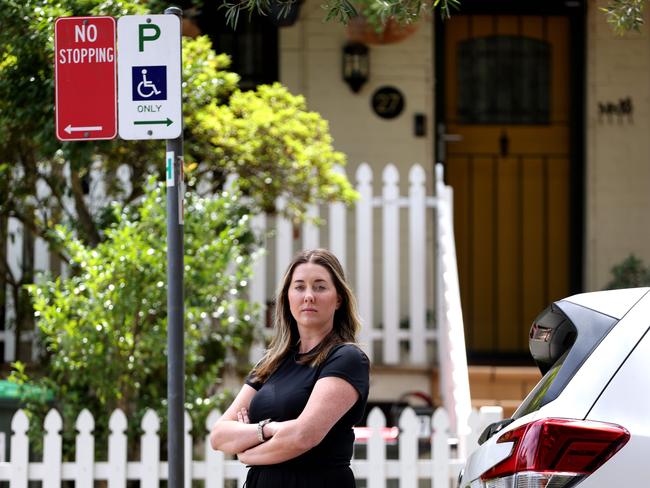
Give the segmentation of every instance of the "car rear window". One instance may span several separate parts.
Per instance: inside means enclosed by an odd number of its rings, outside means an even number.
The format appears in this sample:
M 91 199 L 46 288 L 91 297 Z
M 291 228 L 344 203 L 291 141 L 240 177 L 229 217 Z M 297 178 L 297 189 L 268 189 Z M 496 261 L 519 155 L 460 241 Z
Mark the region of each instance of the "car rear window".
M 513 416 L 514 419 L 521 417 L 537 410 L 550 400 L 544 401 L 551 386 L 555 380 L 561 368 L 568 353 L 568 350 L 547 372 L 528 395 L 518 408 Z
M 551 305 L 535 319 L 531 328 L 529 343 L 532 356 L 544 375 L 514 413 L 513 418 L 516 419 L 535 411 L 557 398 L 584 362 L 602 340 L 612 329 L 618 320 L 612 317 L 582 306 L 566 301 L 559 301 Z

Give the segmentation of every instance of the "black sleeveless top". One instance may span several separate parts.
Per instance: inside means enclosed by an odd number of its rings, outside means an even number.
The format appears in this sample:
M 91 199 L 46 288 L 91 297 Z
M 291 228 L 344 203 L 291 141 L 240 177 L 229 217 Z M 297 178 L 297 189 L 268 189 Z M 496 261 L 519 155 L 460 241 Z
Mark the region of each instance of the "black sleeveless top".
M 277 421 L 295 420 L 303 410 L 316 383 L 321 377 L 339 377 L 351 384 L 360 394 L 356 402 L 329 431 L 321 443 L 296 458 L 280 463 L 286 466 L 319 467 L 349 466 L 353 451 L 354 435 L 352 427 L 362 418 L 367 401 L 369 389 L 369 360 L 362 350 L 352 344 L 343 344 L 334 347 L 324 362 L 316 367 L 300 364 L 295 361 L 302 355 L 292 352 L 282 361 L 276 371 L 262 384 L 250 381 L 250 374 L 245 383 L 258 390 L 249 407 L 249 419 L 252 424 L 267 418 Z

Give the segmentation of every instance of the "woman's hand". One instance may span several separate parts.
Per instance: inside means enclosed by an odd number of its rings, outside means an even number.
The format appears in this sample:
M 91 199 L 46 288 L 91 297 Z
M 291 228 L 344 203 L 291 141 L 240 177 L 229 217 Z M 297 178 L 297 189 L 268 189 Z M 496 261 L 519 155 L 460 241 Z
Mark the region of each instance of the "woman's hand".
M 281 422 L 271 421 L 264 426 L 263 430 L 264 436 L 267 440 L 274 436 L 278 431 L 280 427 Z M 237 413 L 237 422 L 245 424 L 249 424 L 250 422 L 248 411 L 245 407 L 240 409 Z
M 237 412 L 237 421 L 241 423 L 247 424 L 250 423 L 249 417 L 248 414 L 248 410 L 244 407 Z
M 243 464 L 249 466 L 250 464 L 248 460 L 248 459 L 250 456 L 251 455 L 247 455 L 247 451 L 242 452 L 237 454 L 237 459 Z
M 279 431 L 281 424 L 281 422 L 272 421 L 270 422 L 264 426 L 264 434 L 267 439 L 267 440 L 274 436 Z
M 259 444 L 256 425 L 250 424 L 249 413 L 248 409 L 252 400 L 256 393 L 255 389 L 245 384 L 233 402 L 219 419 L 212 427 L 210 437 L 210 443 L 212 448 L 230 454 L 236 454 L 244 451 Z
M 281 429 L 283 422 L 271 421 L 264 426 L 264 435 L 267 441 L 277 434 Z M 238 459 L 242 464 L 251 465 L 251 461 L 255 459 L 253 455 L 251 458 L 250 449 L 236 454 Z M 248 423 L 249 421 L 247 416 L 247 412 L 238 412 L 242 414 L 238 416 L 238 421 L 244 423 Z

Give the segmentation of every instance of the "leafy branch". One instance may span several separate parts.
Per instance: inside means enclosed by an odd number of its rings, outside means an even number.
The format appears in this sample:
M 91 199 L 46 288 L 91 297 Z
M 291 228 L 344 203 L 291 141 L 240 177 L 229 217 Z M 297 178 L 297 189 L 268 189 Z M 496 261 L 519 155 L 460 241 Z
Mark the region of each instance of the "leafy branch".
M 610 0 L 607 6 L 600 9 L 606 14 L 607 21 L 615 32 L 620 35 L 630 31 L 634 31 L 639 32 L 644 22 L 643 17 L 643 13 L 645 8 L 646 0 Z
M 335 21 L 346 24 L 353 18 L 361 15 L 367 17 L 371 24 L 379 27 L 389 19 L 393 19 L 402 24 L 409 24 L 415 22 L 423 15 L 438 9 L 443 18 L 449 17 L 453 9 L 459 9 L 461 0 L 327 0 L 322 7 L 325 11 L 325 21 Z M 236 26 L 242 12 L 246 12 L 250 15 L 255 12 L 264 15 L 269 15 L 273 6 L 277 7 L 279 12 L 278 18 L 286 17 L 291 9 L 300 4 L 302 0 L 243 0 L 239 1 L 229 1 L 225 3 L 227 23 L 232 26 Z

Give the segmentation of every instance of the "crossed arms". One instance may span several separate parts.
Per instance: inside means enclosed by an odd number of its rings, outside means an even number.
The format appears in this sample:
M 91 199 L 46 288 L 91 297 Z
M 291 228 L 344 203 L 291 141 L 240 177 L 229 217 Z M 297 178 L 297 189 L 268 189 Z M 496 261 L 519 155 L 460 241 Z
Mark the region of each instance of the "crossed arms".
M 357 390 L 348 382 L 338 377 L 325 377 L 317 381 L 304 409 L 296 419 L 282 422 L 272 421 L 264 427 L 264 434 L 270 440 L 259 444 L 257 433 L 257 425 L 248 423 L 247 413 L 252 399 L 256 393 L 255 389 L 248 385 L 244 385 L 230 406 L 212 428 L 210 438 L 211 448 L 231 454 L 237 454 L 240 461 L 248 465 L 264 465 L 275 464 L 295 458 L 319 444 L 332 427 L 356 402 L 359 397 Z

